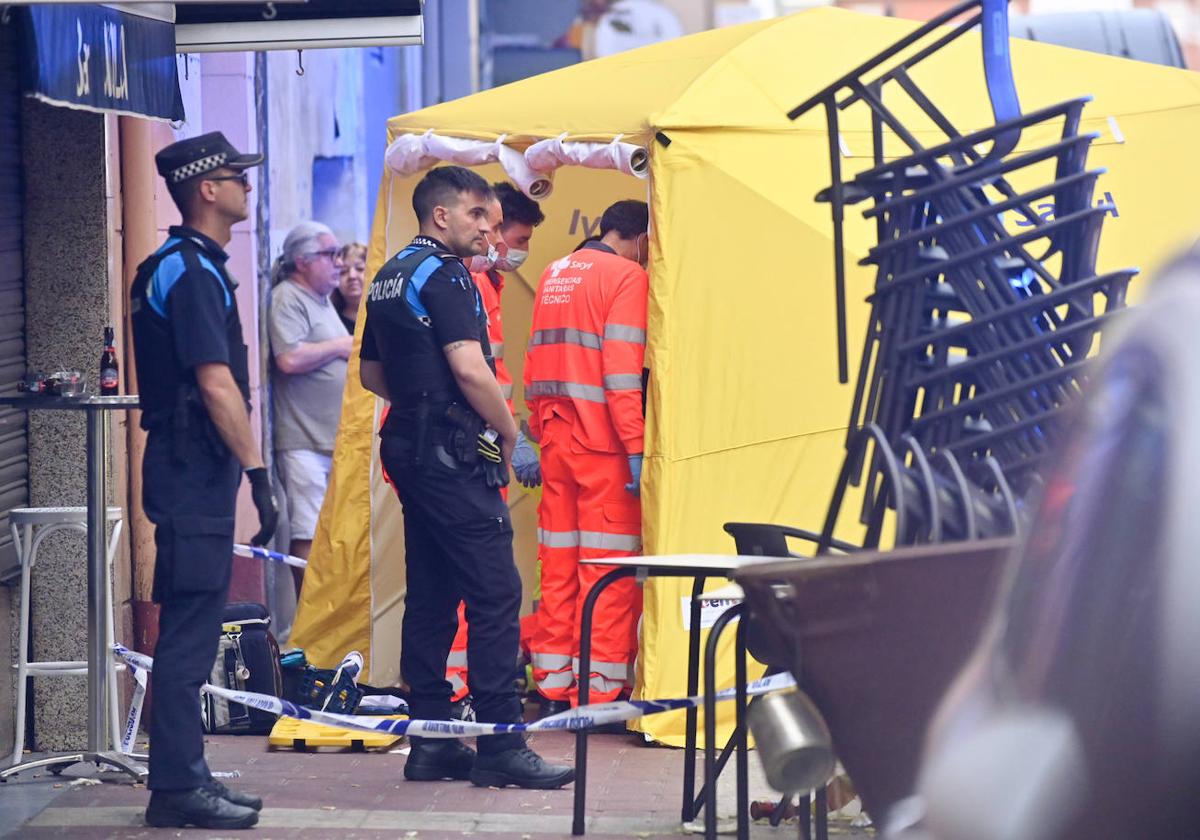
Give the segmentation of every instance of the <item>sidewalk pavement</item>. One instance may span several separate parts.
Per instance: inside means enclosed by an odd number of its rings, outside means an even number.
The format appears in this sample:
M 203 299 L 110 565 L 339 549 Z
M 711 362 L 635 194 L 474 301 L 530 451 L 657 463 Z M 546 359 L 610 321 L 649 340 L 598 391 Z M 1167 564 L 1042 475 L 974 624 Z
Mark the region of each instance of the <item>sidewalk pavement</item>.
M 289 750 L 269 751 L 265 736 L 213 736 L 206 739 L 209 764 L 216 774 L 236 772 L 240 777 L 223 779 L 228 785 L 261 794 L 267 802 L 257 828 L 249 832 L 151 829 L 141 819 L 149 795 L 143 786 L 120 782 L 98 784 L 72 783 L 72 769 L 60 776 L 23 774 L 0 787 L 0 836 L 26 838 L 160 838 L 175 837 L 335 838 L 342 840 L 401 837 L 428 840 L 477 836 L 495 840 L 537 840 L 570 837 L 573 784 L 559 791 L 481 789 L 464 782 L 415 783 L 403 780 L 403 742 L 392 752 L 329 751 L 300 753 Z M 704 833 L 702 821 L 690 833 L 680 822 L 683 750 L 641 745 L 640 736 L 632 735 L 596 735 L 589 739 L 588 838 L 662 838 Z M 529 744 L 551 761 L 572 763 L 575 739 L 565 732 L 531 735 Z M 733 761 L 720 778 L 718 814 L 731 835 L 735 804 Z M 764 821 L 752 824 L 751 838 L 790 838 L 799 836 L 795 820 L 773 828 Z M 750 800 L 773 798 L 754 753 L 750 757 Z M 866 837 L 874 835 L 843 820 L 831 822 L 831 838 Z M 704 776 L 700 761 L 697 776 Z

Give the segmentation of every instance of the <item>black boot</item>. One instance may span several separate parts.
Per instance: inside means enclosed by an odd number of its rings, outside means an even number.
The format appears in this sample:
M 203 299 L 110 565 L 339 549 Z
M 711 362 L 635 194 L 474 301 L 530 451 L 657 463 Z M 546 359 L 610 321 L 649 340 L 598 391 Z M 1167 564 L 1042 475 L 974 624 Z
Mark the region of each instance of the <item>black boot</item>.
M 219 796 L 212 787 L 207 786 L 183 791 L 153 791 L 145 815 L 147 825 L 158 827 L 184 827 L 190 825 L 210 829 L 237 829 L 250 828 L 258 822 L 259 815 L 254 809 L 235 804 Z
M 539 706 L 539 719 L 545 718 L 553 715 L 568 711 L 571 707 L 569 702 L 565 700 L 552 700 L 542 697 Z
M 494 754 L 479 754 L 469 776 L 473 785 L 481 787 L 497 787 L 516 786 L 521 788 L 546 790 L 557 789 L 573 781 L 575 777 L 574 768 L 563 765 L 551 765 L 526 745 Z
M 475 751 L 457 739 L 435 739 L 412 737 L 410 741 L 410 753 L 404 766 L 403 773 L 406 780 L 417 781 L 467 780 L 477 759 Z
M 240 806 L 252 809 L 257 812 L 262 810 L 263 800 L 259 796 L 243 792 L 232 790 L 216 779 L 211 779 L 209 785 L 221 798 Z

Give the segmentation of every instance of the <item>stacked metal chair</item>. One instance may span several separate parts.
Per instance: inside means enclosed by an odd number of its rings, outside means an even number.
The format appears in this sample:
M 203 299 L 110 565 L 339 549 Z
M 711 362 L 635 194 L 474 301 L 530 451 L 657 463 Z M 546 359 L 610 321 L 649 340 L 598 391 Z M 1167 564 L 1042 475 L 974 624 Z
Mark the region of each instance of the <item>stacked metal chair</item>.
M 1060 439 L 1061 416 L 1087 381 L 1088 360 L 1104 327 L 1122 306 L 1134 269 L 1098 274 L 1094 268 L 1103 220 L 1113 207 L 1093 200 L 1099 169 L 1087 169 L 1087 151 L 1096 135 L 1079 132 L 1086 97 L 1021 114 L 1008 53 L 1007 0 L 969 0 L 943 13 L 788 112 L 792 120 L 820 106 L 825 112 L 832 183 L 816 197 L 832 206 L 840 379 L 848 383 L 843 222 L 847 208 L 867 204 L 864 215 L 875 223 L 878 237 L 861 264 L 875 266 L 876 279 L 849 424 L 845 457 L 821 533 L 778 525 L 726 523 L 740 553 L 789 557 L 787 539 L 809 542 L 815 555 L 1013 535 L 1021 526 L 1023 502 Z M 985 71 L 995 124 L 964 134 L 915 82 L 910 70 L 951 42 L 980 26 Z M 870 109 L 874 160 L 870 169 L 844 178 L 839 135 L 840 114 L 850 107 Z M 749 627 L 763 638 L 755 652 L 761 660 L 801 675 L 801 651 L 787 626 L 777 626 L 751 611 Z M 848 543 L 834 536 L 850 486 L 864 486 L 860 522 L 867 527 L 861 539 Z M 897 116 L 896 98 L 905 98 L 943 135 L 935 145 L 924 144 Z M 905 156 L 885 161 L 884 130 L 909 148 Z M 818 790 L 817 837 L 825 838 L 823 790 Z M 1019 146 L 1022 135 L 1057 138 L 1039 147 Z M 1053 172 L 1050 180 L 1030 189 L 1030 170 Z M 771 817 L 775 824 L 785 811 L 783 801 Z M 801 836 L 808 837 L 807 820 L 801 820 Z M 1054 214 L 1038 213 L 1050 201 Z
M 794 119 L 820 105 L 826 112 L 833 183 L 817 197 L 831 205 L 834 224 L 839 327 L 839 370 L 846 382 L 842 229 L 846 207 L 871 202 L 863 215 L 875 222 L 879 240 L 860 264 L 876 266 L 876 280 L 850 420 L 847 464 L 837 488 L 822 547 L 827 547 L 847 483 L 868 482 L 862 522 L 878 527 L 885 509 L 912 513 L 907 523 L 897 522 L 897 544 L 982 536 L 1013 529 L 1020 498 L 1038 481 L 1039 470 L 1059 439 L 1059 419 L 1086 380 L 1087 362 L 1103 327 L 1125 302 L 1125 291 L 1136 270 L 1096 274 L 1095 263 L 1102 223 L 1113 206 L 1094 202 L 1094 185 L 1104 170 L 1086 168 L 1087 152 L 1095 134 L 1079 133 L 1084 97 L 1021 115 L 1009 62 L 1006 0 L 970 0 L 944 13 L 788 113 Z M 915 83 L 910 69 L 979 24 L 983 27 L 984 65 L 996 124 L 964 135 Z M 842 178 L 838 130 L 840 112 L 855 106 L 871 110 L 874 166 L 847 179 Z M 924 146 L 888 105 L 897 95 L 910 100 L 945 136 L 941 143 Z M 911 153 L 889 161 L 884 160 L 884 129 L 904 143 Z M 1052 167 L 1053 180 L 1022 192 L 1013 183 L 1030 183 L 1027 170 Z M 1054 130 L 1057 140 L 1036 148 L 1017 148 L 1022 136 L 1043 136 Z M 1038 212 L 1052 202 L 1053 214 Z

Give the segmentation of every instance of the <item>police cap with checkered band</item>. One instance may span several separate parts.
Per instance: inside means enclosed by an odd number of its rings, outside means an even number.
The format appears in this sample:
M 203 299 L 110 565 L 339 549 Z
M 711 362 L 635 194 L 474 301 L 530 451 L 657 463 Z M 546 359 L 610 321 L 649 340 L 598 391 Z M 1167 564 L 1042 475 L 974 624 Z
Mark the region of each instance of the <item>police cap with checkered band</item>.
M 170 184 L 177 184 L 223 167 L 240 170 L 261 164 L 265 157 L 261 154 L 243 154 L 237 151 L 221 132 L 210 132 L 198 136 L 181 140 L 162 149 L 155 156 L 157 171 Z

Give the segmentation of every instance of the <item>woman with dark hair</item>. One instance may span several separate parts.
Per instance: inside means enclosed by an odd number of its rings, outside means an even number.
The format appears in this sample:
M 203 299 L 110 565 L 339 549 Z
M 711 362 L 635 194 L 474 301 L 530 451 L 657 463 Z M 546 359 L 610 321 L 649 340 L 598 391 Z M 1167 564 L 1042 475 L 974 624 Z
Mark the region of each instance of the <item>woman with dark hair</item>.
M 340 276 L 338 288 L 331 293 L 331 299 L 342 322 L 350 334 L 354 333 L 355 325 L 364 288 L 367 248 L 365 244 L 358 242 L 353 242 L 344 246 L 341 251 L 342 272 Z

